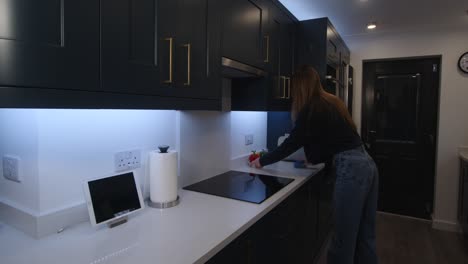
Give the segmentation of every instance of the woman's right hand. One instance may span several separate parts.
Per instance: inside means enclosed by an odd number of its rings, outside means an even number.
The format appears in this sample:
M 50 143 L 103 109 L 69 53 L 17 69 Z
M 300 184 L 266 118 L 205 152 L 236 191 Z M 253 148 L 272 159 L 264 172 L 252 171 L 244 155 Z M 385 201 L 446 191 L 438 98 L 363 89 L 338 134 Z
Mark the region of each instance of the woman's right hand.
M 258 158 L 249 163 L 250 167 L 257 168 L 262 168 L 262 165 L 260 163 L 260 158 Z

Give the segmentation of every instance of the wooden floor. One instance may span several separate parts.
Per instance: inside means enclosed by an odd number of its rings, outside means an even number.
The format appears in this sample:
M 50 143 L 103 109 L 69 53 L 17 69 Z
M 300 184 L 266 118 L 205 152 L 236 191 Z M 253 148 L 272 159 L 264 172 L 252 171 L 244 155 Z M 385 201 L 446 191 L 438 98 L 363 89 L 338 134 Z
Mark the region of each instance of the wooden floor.
M 379 264 L 468 264 L 468 239 L 463 238 L 462 234 L 436 230 L 432 229 L 430 221 L 426 221 L 379 213 L 377 217 L 377 252 L 379 259 Z M 326 257 L 322 256 L 319 263 L 326 263 Z
M 403 264 L 407 263 L 436 264 L 468 264 L 468 240 L 464 238 L 461 234 L 431 229 L 431 222 L 384 214 L 378 214 L 377 223 L 377 250 L 379 258 L 380 264 Z

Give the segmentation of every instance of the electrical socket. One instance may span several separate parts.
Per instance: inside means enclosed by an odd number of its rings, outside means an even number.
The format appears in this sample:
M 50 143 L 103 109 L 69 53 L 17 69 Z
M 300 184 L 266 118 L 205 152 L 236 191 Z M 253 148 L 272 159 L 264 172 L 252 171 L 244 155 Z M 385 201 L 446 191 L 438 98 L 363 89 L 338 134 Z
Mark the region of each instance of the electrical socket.
M 5 155 L 2 160 L 3 171 L 3 175 L 6 179 L 20 183 L 22 180 L 20 173 L 20 158 L 15 156 Z
M 114 161 L 115 171 L 118 172 L 135 169 L 141 167 L 141 151 L 139 150 L 133 150 L 131 151 L 127 151 L 119 152 L 114 154 Z
M 245 135 L 245 143 L 246 147 L 248 145 L 252 145 L 253 143 L 253 134 L 249 134 Z

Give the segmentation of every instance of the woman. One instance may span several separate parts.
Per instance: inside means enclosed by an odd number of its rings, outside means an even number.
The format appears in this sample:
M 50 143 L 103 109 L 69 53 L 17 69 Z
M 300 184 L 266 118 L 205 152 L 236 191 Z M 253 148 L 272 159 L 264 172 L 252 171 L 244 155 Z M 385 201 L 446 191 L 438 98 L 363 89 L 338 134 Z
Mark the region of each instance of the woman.
M 328 253 L 328 263 L 344 264 L 349 263 L 377 263 L 375 240 L 375 226 L 378 184 L 378 175 L 376 166 L 374 162 L 365 150 L 354 123 L 343 102 L 335 96 L 324 91 L 321 85 L 318 73 L 311 66 L 300 66 L 292 78 L 292 116 L 295 126 L 286 140 L 275 150 L 252 162 L 251 166 L 259 168 L 281 160 L 304 146 L 307 162 L 333 164 L 336 180 L 334 199 L 335 199 L 335 230 Z

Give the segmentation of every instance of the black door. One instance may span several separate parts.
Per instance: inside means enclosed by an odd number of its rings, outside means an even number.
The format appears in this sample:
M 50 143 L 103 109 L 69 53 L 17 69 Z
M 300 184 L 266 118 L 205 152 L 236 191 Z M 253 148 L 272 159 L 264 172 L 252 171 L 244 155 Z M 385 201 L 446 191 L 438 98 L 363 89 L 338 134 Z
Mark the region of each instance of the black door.
M 362 134 L 371 154 L 377 163 L 380 175 L 379 198 L 379 210 L 399 214 L 429 219 L 432 212 L 433 205 L 435 158 L 435 144 L 437 136 L 439 73 L 440 57 L 435 58 L 407 59 L 384 61 L 370 61 L 364 63 L 363 94 L 363 121 Z
M 89 0 L 78 1 L 50 0 L 41 1 L 31 0 L 0 0 L 0 86 L 52 88 L 84 90 L 96 90 L 99 86 L 99 1 Z

